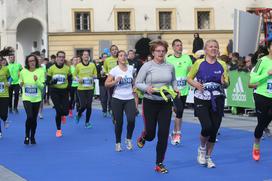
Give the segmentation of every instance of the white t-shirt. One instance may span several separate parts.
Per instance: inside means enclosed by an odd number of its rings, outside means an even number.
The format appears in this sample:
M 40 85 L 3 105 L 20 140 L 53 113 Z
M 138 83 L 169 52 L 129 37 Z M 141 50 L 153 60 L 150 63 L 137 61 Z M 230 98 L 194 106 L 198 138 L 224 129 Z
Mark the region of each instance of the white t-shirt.
M 109 74 L 115 78 L 120 77 L 122 77 L 121 81 L 115 85 L 115 86 L 112 98 L 113 97 L 122 100 L 127 100 L 134 99 L 132 84 L 133 84 L 133 67 L 129 65 L 127 71 L 124 71 L 119 68 L 119 66 L 116 66 L 111 70 Z

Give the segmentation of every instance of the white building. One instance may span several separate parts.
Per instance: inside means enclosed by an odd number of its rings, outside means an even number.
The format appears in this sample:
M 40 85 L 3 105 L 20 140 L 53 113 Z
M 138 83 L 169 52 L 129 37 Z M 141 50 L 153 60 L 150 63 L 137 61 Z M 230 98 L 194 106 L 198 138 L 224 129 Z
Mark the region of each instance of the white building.
M 95 59 L 98 57 L 104 48 L 112 44 L 116 44 L 122 49 L 126 50 L 134 48 L 137 41 L 143 37 L 147 37 L 151 39 L 160 38 L 167 40 L 170 44 L 173 39 L 178 38 L 183 40 L 184 46 L 187 51 L 191 52 L 194 32 L 199 32 L 204 39 L 215 38 L 219 40 L 222 51 L 232 37 L 234 8 L 245 11 L 252 10 L 256 8 L 271 8 L 272 4 L 270 0 L 136 0 L 47 0 L 0 0 L 0 19 L 1 23 L 0 28 L 1 48 L 8 45 L 16 47 L 17 53 L 18 61 L 23 62 L 24 56 L 33 51 L 45 49 L 50 54 L 56 53 L 59 50 L 63 50 L 67 53 L 67 57 L 70 58 L 85 49 L 89 50 Z

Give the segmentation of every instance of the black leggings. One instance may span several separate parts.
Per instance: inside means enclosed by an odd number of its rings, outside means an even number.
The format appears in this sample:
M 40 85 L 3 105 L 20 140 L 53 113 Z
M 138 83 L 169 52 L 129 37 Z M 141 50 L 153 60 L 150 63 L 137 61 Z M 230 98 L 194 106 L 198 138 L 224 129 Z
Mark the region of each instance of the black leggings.
M 112 101 L 112 96 L 114 91 L 114 87 L 109 88 L 107 90 L 108 98 L 107 102 L 108 100 L 108 107 L 109 111 L 112 110 L 111 99 Z
M 123 112 L 125 112 L 127 119 L 127 134 L 126 138 L 131 140 L 135 125 L 136 108 L 134 99 L 128 100 L 121 100 L 116 98 L 112 98 L 112 103 L 111 101 L 112 106 L 113 116 L 115 128 L 115 131 L 116 143 L 121 143 L 121 139 L 123 124 Z
M 69 97 L 68 90 L 64 89 L 61 89 L 51 88 L 51 98 L 54 105 L 54 107 L 56 111 L 56 119 L 55 117 L 57 129 L 60 130 L 61 128 L 61 116 L 67 116 L 69 112 Z
M 155 137 L 157 124 L 158 124 L 158 140 L 156 148 L 156 163 L 162 163 L 164 159 L 164 156 L 166 152 L 168 141 L 169 132 L 171 120 L 172 110 L 172 103 L 171 101 L 167 102 L 163 101 L 156 101 L 144 98 L 143 101 L 143 113 L 145 126 L 145 130 L 142 134 L 143 138 L 148 141 L 152 141 Z
M 17 110 L 19 98 L 20 87 L 19 84 L 13 84 L 15 85 L 10 85 L 9 88 L 9 108 L 12 108 L 13 92 L 14 90 L 14 106 L 13 104 L 14 108 L 16 108 Z
M 5 122 L 7 120 L 8 116 L 8 112 L 9 98 L 7 97 L 1 97 L 0 100 L 0 119 L 1 119 Z
M 29 101 L 23 101 L 23 103 L 27 117 L 25 125 L 25 137 L 29 137 L 31 132 L 31 138 L 35 138 L 35 134 L 37 126 L 37 118 L 39 110 L 40 104 L 40 102 L 37 102 L 33 103 Z
M 182 118 L 185 107 L 187 96 L 182 96 L 178 97 L 178 95 L 173 101 L 174 105 L 174 109 L 176 114 L 176 118 L 180 119 Z
M 108 93 L 107 88 L 103 85 L 101 85 L 99 86 L 100 90 L 100 99 L 102 107 L 102 112 L 106 113 L 109 107 L 108 97 Z
M 78 113 L 78 116 L 81 117 L 82 113 L 86 110 L 84 109 L 88 110 L 86 112 L 86 118 L 85 122 L 88 123 L 90 119 L 92 111 L 92 105 L 94 90 L 78 90 L 77 92 L 78 94 L 80 106 Z
M 222 120 L 222 114 L 224 107 L 224 99 L 226 99 L 222 96 L 218 96 L 215 101 L 216 103 L 216 112 L 214 112 L 212 111 L 212 107 L 211 100 L 202 100 L 195 97 L 194 99 L 195 113 L 199 120 L 201 125 L 201 135 L 204 137 L 209 137 L 209 139 L 208 141 L 212 143 L 215 143 L 217 133 L 220 127 Z
M 255 129 L 254 135 L 256 139 L 260 139 L 262 137 L 264 129 L 268 126 L 272 119 L 272 98 L 269 98 L 258 94 L 254 94 L 255 105 L 256 109 L 258 123 Z
M 69 94 L 70 98 L 69 105 L 69 109 L 72 110 L 74 109 L 76 103 L 77 105 L 78 103 L 77 88 L 78 87 L 71 87 Z

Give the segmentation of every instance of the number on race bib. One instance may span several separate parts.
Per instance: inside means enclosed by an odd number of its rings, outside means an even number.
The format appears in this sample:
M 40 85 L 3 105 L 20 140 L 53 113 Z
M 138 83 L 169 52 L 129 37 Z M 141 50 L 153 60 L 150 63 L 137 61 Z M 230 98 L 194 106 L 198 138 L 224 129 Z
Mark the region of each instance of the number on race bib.
M 34 97 L 38 96 L 38 90 L 37 86 L 26 86 L 25 89 L 25 95 L 28 97 Z
M 0 93 L 3 93 L 4 92 L 5 84 L 4 82 L 0 82 Z
M 272 93 L 272 79 L 269 79 L 267 82 L 267 91 L 268 93 Z

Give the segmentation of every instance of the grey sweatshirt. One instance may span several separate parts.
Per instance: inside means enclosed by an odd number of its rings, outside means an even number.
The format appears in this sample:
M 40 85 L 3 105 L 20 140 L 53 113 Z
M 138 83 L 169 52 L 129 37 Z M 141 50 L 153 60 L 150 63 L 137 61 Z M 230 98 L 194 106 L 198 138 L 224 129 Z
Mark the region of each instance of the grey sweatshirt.
M 177 82 L 176 80 L 174 67 L 170 64 L 166 63 L 158 64 L 154 61 L 153 60 L 144 64 L 141 68 L 137 76 L 135 86 L 139 89 L 145 93 L 144 96 L 145 98 L 153 100 L 162 100 L 164 99 L 160 96 L 155 95 L 151 95 L 146 92 L 148 87 L 151 85 L 155 88 L 159 88 L 165 85 L 170 86 L 171 86 L 175 89 L 177 89 Z

